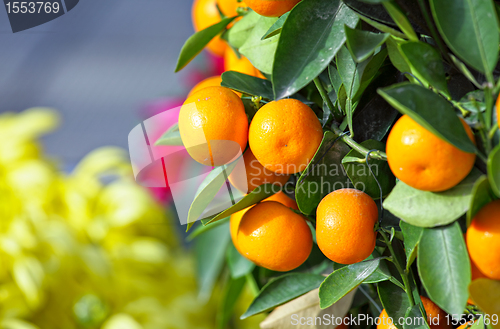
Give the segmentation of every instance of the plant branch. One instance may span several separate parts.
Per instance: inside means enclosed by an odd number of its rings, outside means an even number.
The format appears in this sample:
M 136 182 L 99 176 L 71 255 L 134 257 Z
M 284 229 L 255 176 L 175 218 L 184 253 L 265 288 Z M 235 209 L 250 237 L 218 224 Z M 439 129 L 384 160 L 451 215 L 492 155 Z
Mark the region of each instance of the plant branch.
M 326 92 L 321 81 L 320 81 L 319 77 L 317 77 L 313 80 L 324 102 L 325 102 L 332 113 L 336 121 L 340 122 L 343 118 L 343 116 L 337 108 L 336 109 L 330 98 Z
M 409 301 L 411 307 L 415 306 L 415 301 L 413 297 L 411 288 L 410 283 L 408 278 L 408 274 L 401 266 L 398 261 L 395 253 L 391 243 L 388 239 L 387 236 L 383 230 L 378 231 L 382 236 L 391 254 L 393 263 L 402 277 L 405 288 L 405 291 L 407 294 Z

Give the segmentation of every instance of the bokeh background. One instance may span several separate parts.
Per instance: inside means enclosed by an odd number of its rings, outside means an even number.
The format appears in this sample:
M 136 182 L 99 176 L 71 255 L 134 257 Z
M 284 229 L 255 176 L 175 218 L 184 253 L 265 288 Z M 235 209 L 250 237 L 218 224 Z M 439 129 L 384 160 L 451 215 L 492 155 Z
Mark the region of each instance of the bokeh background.
M 13 34 L 10 28 L 6 11 L 0 8 L 0 112 L 11 111 L 18 112 L 33 106 L 43 106 L 55 108 L 61 113 L 63 123 L 57 133 L 43 138 L 47 153 L 59 157 L 68 165 L 74 164 L 90 151 L 102 145 L 114 145 L 127 148 L 127 134 L 141 120 L 140 109 L 151 100 L 185 95 L 189 90 L 192 71 L 188 70 L 173 74 L 178 54 L 184 42 L 193 32 L 190 13 L 192 1 L 160 0 L 81 0 L 74 10 L 50 22 L 28 30 Z M 203 68 L 203 58 L 199 58 L 190 68 Z

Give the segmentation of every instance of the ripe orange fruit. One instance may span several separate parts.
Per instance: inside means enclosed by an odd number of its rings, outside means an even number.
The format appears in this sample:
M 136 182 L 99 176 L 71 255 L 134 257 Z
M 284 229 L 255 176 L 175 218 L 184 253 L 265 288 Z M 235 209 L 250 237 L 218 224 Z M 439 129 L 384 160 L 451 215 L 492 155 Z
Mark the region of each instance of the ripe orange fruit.
M 265 79 L 261 72 L 255 68 L 247 58 L 242 55 L 239 59 L 234 50 L 228 47 L 225 52 L 224 57 L 224 67 L 225 71 L 234 71 L 261 78 Z
M 313 240 L 311 232 L 304 217 L 294 212 L 287 207 L 280 203 L 275 201 L 265 201 L 256 205 L 247 211 L 243 216 L 239 225 L 236 237 L 238 248 L 241 254 L 259 266 L 275 271 L 289 271 L 298 267 L 306 261 L 312 249 Z
M 240 7 L 247 7 L 247 6 L 244 1 L 240 2 L 236 0 L 217 0 L 219 7 L 224 14 L 224 15 L 228 17 L 232 17 L 238 15 L 237 10 Z
M 500 280 L 500 200 L 496 200 L 489 203 L 478 212 L 473 219 L 470 226 L 467 231 L 466 235 L 467 245 L 470 257 L 482 274 L 491 279 Z
M 238 244 L 236 239 L 238 230 L 241 220 L 243 216 L 252 206 L 251 206 L 231 215 L 230 218 L 230 230 L 231 236 L 233 243 L 238 250 Z M 262 201 L 275 201 L 280 203 L 289 208 L 293 209 L 298 210 L 298 207 L 295 201 L 287 196 L 286 194 L 281 191 L 277 193 Z
M 259 186 L 268 183 L 273 184 L 277 184 L 282 187 L 289 179 L 289 175 L 281 175 L 271 171 L 262 166 L 254 156 L 250 149 L 247 149 L 243 155 L 245 170 L 241 170 L 238 166 L 233 170 L 229 176 L 229 180 L 234 187 L 244 193 L 249 193 Z
M 222 80 L 221 76 L 213 76 L 203 80 L 194 86 L 191 90 L 188 95 L 188 97 L 195 93 L 196 92 L 207 87 L 216 86 L 220 86 L 222 81 Z
M 421 296 L 422 303 L 427 314 L 427 320 L 429 324 L 431 329 L 452 329 L 451 325 L 449 325 L 446 317 L 446 313 L 442 310 L 434 303 L 430 299 L 426 297 Z M 380 313 L 380 323 L 377 327 L 377 329 L 396 329 L 398 328 L 392 323 L 396 322 L 397 323 L 400 319 L 392 319 L 392 322 L 385 309 Z M 402 318 L 401 321 L 405 321 Z
M 456 185 L 466 177 L 472 169 L 476 158 L 475 154 L 462 151 L 449 143 L 439 138 L 421 126 L 407 115 L 403 115 L 394 125 L 388 137 L 386 149 L 389 166 L 396 177 L 408 185 L 419 190 L 437 192 L 447 190 Z M 469 126 L 462 120 L 463 125 L 470 139 L 474 142 L 474 136 Z
M 323 198 L 317 209 L 316 226 L 316 237 L 318 246 L 325 256 L 335 262 L 342 264 L 351 264 L 359 262 L 367 258 L 374 251 L 376 240 L 376 233 L 374 230 L 374 226 L 378 218 L 378 211 L 377 206 L 371 197 L 365 193 L 356 189 L 344 188 L 332 192 Z
M 246 0 L 247 5 L 253 10 L 259 14 L 263 16 L 274 17 L 278 17 L 284 14 L 292 9 L 300 0 Z
M 179 129 L 182 141 L 186 149 L 193 159 L 204 165 L 219 166 L 233 161 L 246 147 L 248 130 L 248 121 L 243 104 L 240 98 L 228 88 L 214 86 L 202 89 L 188 97 L 180 109 L 179 118 Z
M 253 153 L 260 163 L 266 168 L 277 173 L 291 174 L 299 172 L 304 170 L 313 157 L 319 146 L 322 140 L 323 132 L 321 125 L 318 119 L 312 109 L 300 101 L 293 99 L 282 99 L 282 100 L 270 102 L 259 109 L 251 122 L 249 132 L 249 143 Z

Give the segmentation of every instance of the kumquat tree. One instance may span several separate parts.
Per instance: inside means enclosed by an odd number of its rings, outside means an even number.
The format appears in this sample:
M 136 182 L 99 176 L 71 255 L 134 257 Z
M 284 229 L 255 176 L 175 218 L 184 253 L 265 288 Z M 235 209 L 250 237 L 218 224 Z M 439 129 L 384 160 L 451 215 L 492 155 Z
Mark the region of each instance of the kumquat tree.
M 181 70 L 204 49 L 223 59 L 225 72 L 196 84 L 179 112 L 178 124 L 166 129 L 155 145 L 183 145 L 192 161 L 209 172 L 199 185 L 183 220 L 196 247 L 199 292 L 209 296 L 217 285 L 223 286 L 217 316 L 217 328 L 237 328 L 241 318 L 260 317 L 260 328 L 377 328 L 381 329 L 500 328 L 500 138 L 498 118 L 500 107 L 499 23 L 500 1 L 486 0 L 194 0 L 192 18 L 196 33 L 187 40 L 179 54 L 176 72 Z M 233 308 L 244 291 L 253 292 L 253 300 L 244 313 Z M 229 195 L 228 202 L 221 202 L 220 194 Z

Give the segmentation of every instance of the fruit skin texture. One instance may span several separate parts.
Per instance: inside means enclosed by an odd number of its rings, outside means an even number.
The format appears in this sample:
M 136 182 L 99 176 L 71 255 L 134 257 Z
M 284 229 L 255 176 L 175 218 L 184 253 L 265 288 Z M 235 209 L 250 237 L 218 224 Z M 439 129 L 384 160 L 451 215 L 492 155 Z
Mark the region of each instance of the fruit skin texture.
M 431 329 L 451 329 L 453 326 L 449 325 L 446 317 L 446 313 L 442 310 L 434 303 L 430 299 L 426 297 L 421 296 L 422 303 L 427 314 L 427 320 L 429 324 Z M 381 320 L 379 325 L 377 325 L 377 329 L 398 329 L 392 322 L 391 324 L 388 314 L 384 308 L 379 317 Z M 439 316 L 439 324 L 434 324 L 438 321 L 437 319 Z M 397 323 L 398 319 L 391 319 Z
M 243 155 L 243 157 L 245 168 L 245 172 L 242 172 L 238 166 L 232 171 L 228 178 L 229 178 L 230 183 L 240 191 L 244 193 L 249 193 L 259 186 L 268 183 L 275 184 L 282 186 L 287 182 L 290 176 L 277 174 L 267 169 L 260 164 L 251 151 L 251 149 L 247 149 Z
M 482 274 L 491 279 L 500 280 L 500 200 L 495 200 L 483 207 L 474 217 L 466 234 L 467 245 L 470 257 Z
M 304 217 L 294 212 L 280 203 L 275 201 L 266 201 L 256 205 L 247 211 L 242 217 L 237 234 L 237 239 L 238 249 L 242 255 L 253 262 L 257 265 L 275 271 L 289 271 L 298 267 L 306 261 L 312 249 L 313 240 L 311 232 Z
M 284 14 L 292 9 L 300 0 L 246 0 L 247 5 L 253 10 L 259 14 L 263 16 L 272 17 L 278 17 Z
M 321 125 L 318 119 L 312 109 L 300 101 L 293 99 L 282 99 L 284 100 L 274 101 L 269 103 L 260 108 L 252 120 L 249 131 L 249 141 L 252 151 L 260 163 L 268 169 L 277 173 L 292 174 L 298 172 L 303 171 L 316 152 L 322 140 L 323 132 Z
M 419 190 L 437 192 L 447 190 L 456 185 L 466 177 L 472 169 L 476 158 L 475 154 L 465 152 L 442 140 L 421 126 L 407 115 L 403 115 L 394 125 L 388 137 L 386 150 L 389 166 L 396 177 L 408 185 Z M 461 119 L 463 125 L 470 139 L 474 142 L 473 134 L 469 126 Z
M 256 69 L 247 58 L 242 55 L 239 59 L 234 50 L 229 47 L 225 50 L 224 59 L 224 67 L 225 71 L 234 71 L 261 78 L 264 79 L 266 78 L 261 74 L 259 70 Z
M 248 129 L 248 121 L 243 104 L 240 98 L 228 88 L 215 86 L 205 88 L 188 97 L 180 110 L 179 117 L 179 129 L 182 141 L 192 158 L 202 164 L 206 165 L 219 166 L 230 162 L 246 148 Z
M 222 80 L 221 76 L 213 76 L 203 80 L 194 86 L 191 90 L 188 95 L 188 97 L 190 96 L 196 92 L 201 90 L 202 89 L 213 86 L 220 86 L 222 81 Z
M 249 209 L 254 206 L 251 206 L 231 215 L 230 218 L 230 230 L 232 241 L 238 251 L 239 249 L 237 239 L 237 234 L 240 223 L 243 216 Z M 281 191 L 262 201 L 275 201 L 280 203 L 287 207 L 292 209 L 299 210 L 296 202 Z
M 359 262 L 367 258 L 374 251 L 376 240 L 376 233 L 374 230 L 374 226 L 378 218 L 378 210 L 376 205 L 372 198 L 365 193 L 354 189 L 346 188 L 332 192 L 323 198 L 317 209 L 316 226 L 316 236 L 318 246 L 325 256 L 335 262 L 342 264 L 351 264 Z

